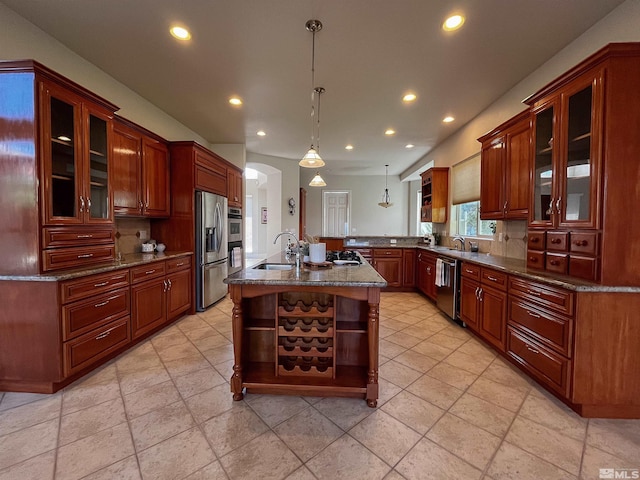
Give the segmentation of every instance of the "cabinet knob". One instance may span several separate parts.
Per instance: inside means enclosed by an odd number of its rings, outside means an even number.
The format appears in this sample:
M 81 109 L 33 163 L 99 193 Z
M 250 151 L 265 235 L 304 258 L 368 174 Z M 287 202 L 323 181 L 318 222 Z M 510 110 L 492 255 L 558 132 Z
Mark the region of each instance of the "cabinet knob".
M 551 259 L 550 264 L 554 266 L 557 266 L 561 263 L 557 260 L 552 260 Z
M 536 257 L 530 256 L 529 259 L 530 262 L 533 263 L 537 263 L 538 261 L 538 259 Z
M 579 240 L 574 242 L 574 245 L 583 247 L 588 245 L 588 241 L 586 240 Z
M 561 243 L 561 239 L 557 238 L 552 238 L 550 242 L 553 244 L 557 244 Z
M 540 240 L 539 237 L 534 237 L 530 240 L 531 242 L 532 243 L 539 243 Z

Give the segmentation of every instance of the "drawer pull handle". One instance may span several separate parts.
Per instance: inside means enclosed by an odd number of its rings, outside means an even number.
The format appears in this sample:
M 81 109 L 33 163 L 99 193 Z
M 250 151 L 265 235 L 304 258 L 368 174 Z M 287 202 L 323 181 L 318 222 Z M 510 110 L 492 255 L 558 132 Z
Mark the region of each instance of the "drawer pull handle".
M 89 258 L 93 257 L 93 254 L 85 254 L 81 255 L 77 255 L 77 257 L 78 259 L 83 258 Z
M 179 267 L 184 265 L 186 263 L 182 262 L 181 262 L 177 264 L 176 263 L 176 267 Z
M 561 243 L 561 239 L 557 238 L 552 238 L 551 241 L 552 244 L 557 244 Z
M 539 260 L 535 257 L 531 256 L 530 258 L 529 256 L 529 261 L 533 263 L 537 263 L 538 261 Z
M 588 241 L 584 240 L 574 241 L 574 245 L 578 246 L 583 247 L 588 245 Z
M 527 311 L 528 315 L 534 318 L 539 318 L 537 319 L 541 318 L 541 316 L 532 312 L 528 310 Z
M 105 338 L 110 335 L 110 334 L 113 329 L 111 329 L 95 337 L 95 340 L 100 340 Z
M 560 264 L 561 263 L 557 260 L 551 260 L 550 263 L 551 265 L 556 266 Z
M 499 280 L 496 278 L 491 276 L 487 276 L 487 279 L 491 281 L 497 282 Z
M 154 269 L 154 270 L 147 271 L 146 270 L 145 275 L 147 275 L 155 273 L 156 270 Z
M 77 235 L 76 238 L 79 239 L 91 238 L 94 236 L 90 234 L 85 234 L 83 235 Z
M 99 284 L 94 284 L 94 287 L 100 287 L 108 285 L 109 283 L 107 280 L 106 282 L 98 283 Z
M 526 348 L 531 352 L 535 354 L 539 354 L 540 353 L 537 349 L 533 348 L 528 345 L 526 345 Z
M 474 271 L 469 269 L 465 269 L 465 272 L 468 273 L 474 273 Z
M 534 237 L 531 239 L 531 243 L 539 243 L 540 239 L 538 237 Z
M 106 305 L 111 301 L 109 300 L 107 300 L 105 301 L 94 305 L 94 308 L 98 308 Z
M 527 288 L 527 293 L 531 295 L 538 296 L 542 295 L 539 293 L 541 292 L 532 291 L 528 289 Z

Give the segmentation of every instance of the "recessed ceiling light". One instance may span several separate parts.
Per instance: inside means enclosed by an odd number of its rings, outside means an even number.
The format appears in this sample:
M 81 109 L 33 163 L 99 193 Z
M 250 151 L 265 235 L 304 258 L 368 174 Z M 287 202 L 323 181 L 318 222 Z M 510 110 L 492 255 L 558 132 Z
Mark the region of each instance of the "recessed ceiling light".
M 456 119 L 452 116 L 447 116 L 441 121 L 444 123 L 450 123 L 454 121 Z
M 402 100 L 407 103 L 415 101 L 417 98 L 416 94 L 412 93 L 408 93 L 404 95 Z
M 409 149 L 413 148 L 416 146 L 413 144 L 408 144 L 404 146 L 406 147 L 404 148 Z
M 170 32 L 172 36 L 180 40 L 188 40 L 192 37 L 190 33 L 186 28 L 178 26 L 174 26 L 170 28 Z
M 242 105 L 243 102 L 242 101 L 239 97 L 232 97 L 228 100 L 231 105 L 238 106 Z
M 266 136 L 266 132 L 265 132 L 262 130 L 261 130 L 257 132 L 257 135 L 262 137 Z
M 352 150 L 354 149 L 353 145 L 349 144 L 345 146 L 345 149 L 348 150 Z
M 462 26 L 465 20 L 463 16 L 459 14 L 455 14 L 447 18 L 443 24 L 442 28 L 446 31 L 452 31 L 456 30 Z
M 393 129 L 390 128 L 385 131 L 385 135 L 390 136 L 395 135 L 396 131 Z

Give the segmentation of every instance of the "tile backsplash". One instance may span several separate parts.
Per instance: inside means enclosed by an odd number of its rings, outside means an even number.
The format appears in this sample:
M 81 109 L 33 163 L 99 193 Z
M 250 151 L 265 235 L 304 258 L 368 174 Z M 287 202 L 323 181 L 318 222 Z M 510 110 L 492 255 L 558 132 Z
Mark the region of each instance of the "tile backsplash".
M 121 252 L 122 254 L 133 253 L 137 253 L 141 252 L 141 244 L 150 238 L 151 223 L 149 219 L 141 218 L 115 218 L 116 235 L 116 253 Z M 147 239 L 141 239 L 141 233 L 146 232 Z
M 485 239 L 474 239 L 473 241 L 478 243 L 479 252 L 488 253 L 495 256 L 508 257 L 523 260 L 526 258 L 527 237 L 527 221 L 520 221 L 511 220 L 509 221 L 496 221 L 496 232 L 493 236 L 493 240 Z M 453 236 L 443 236 L 441 244 L 448 246 L 453 246 Z M 468 243 L 466 248 L 469 248 Z

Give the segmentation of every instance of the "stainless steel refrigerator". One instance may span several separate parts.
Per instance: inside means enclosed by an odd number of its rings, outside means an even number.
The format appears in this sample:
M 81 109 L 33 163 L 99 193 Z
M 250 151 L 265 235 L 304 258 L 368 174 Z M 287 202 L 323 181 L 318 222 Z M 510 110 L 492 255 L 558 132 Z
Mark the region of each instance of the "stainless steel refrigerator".
M 228 271 L 227 216 L 227 198 L 206 192 L 198 191 L 195 194 L 196 218 L 196 229 L 195 233 L 196 241 L 196 306 L 198 311 L 203 311 L 226 295 L 227 291 L 227 285 L 223 283 Z

